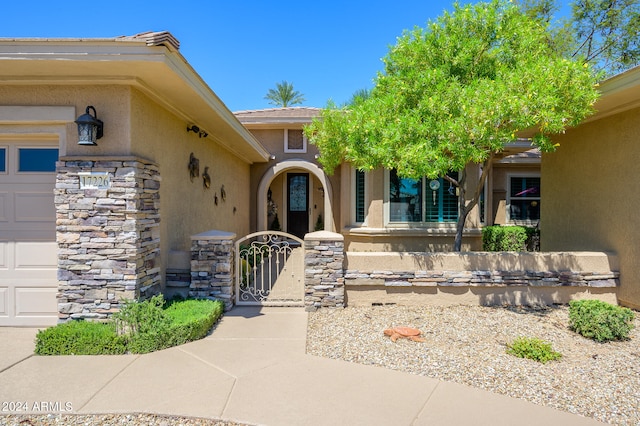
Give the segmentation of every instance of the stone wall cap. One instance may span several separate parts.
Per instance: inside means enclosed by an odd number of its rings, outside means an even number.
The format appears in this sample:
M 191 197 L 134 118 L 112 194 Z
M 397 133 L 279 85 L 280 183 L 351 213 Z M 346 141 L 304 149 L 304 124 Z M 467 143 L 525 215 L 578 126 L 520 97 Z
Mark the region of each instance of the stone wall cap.
M 304 238 L 306 240 L 320 240 L 324 241 L 328 240 L 339 241 L 344 241 L 344 236 L 341 234 L 328 231 L 318 231 L 306 234 Z
M 217 230 L 210 230 L 191 236 L 191 240 L 226 240 L 233 239 L 237 238 L 235 233 Z
M 152 165 L 158 166 L 155 162 L 142 157 L 136 156 L 128 156 L 106 155 L 102 155 L 91 154 L 87 155 L 81 155 L 65 156 L 61 156 L 58 161 L 62 161 L 66 162 L 73 161 L 95 161 L 108 162 L 112 161 L 131 162 L 139 162 L 143 164 Z

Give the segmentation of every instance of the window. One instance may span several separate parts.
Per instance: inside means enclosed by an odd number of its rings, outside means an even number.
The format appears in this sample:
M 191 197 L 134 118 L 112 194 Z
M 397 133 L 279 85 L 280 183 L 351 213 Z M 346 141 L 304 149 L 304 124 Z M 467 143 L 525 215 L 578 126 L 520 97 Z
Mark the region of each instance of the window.
M 511 176 L 509 182 L 509 197 L 508 204 L 509 220 L 512 222 L 522 221 L 527 222 L 534 222 L 540 220 L 540 199 L 541 195 L 540 188 L 540 176 Z
M 287 152 L 306 153 L 307 147 L 307 140 L 302 130 L 296 129 L 284 129 L 284 151 Z
M 18 148 L 18 172 L 56 172 L 56 162 L 58 159 L 58 149 L 54 148 Z
M 458 200 L 455 187 L 443 178 L 431 180 L 423 178 L 417 180 L 399 177 L 395 170 L 390 170 L 389 175 L 389 222 L 429 222 L 433 223 L 456 222 L 458 217 Z M 458 173 L 449 173 L 451 177 L 456 178 Z
M 6 148 L 2 147 L 1 149 L 0 147 L 0 173 L 2 173 L 6 172 Z
M 354 180 L 355 198 L 354 196 L 355 204 L 355 223 L 365 223 L 365 171 L 355 170 L 354 176 Z

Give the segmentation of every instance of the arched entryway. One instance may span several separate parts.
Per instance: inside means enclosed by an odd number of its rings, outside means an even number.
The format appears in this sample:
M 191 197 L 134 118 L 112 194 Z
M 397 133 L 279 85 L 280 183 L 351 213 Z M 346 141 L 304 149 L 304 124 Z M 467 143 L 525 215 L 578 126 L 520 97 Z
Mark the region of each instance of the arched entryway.
M 267 230 L 269 226 L 269 206 L 274 204 L 269 198 L 271 184 L 277 179 L 281 178 L 280 202 L 278 208 L 279 221 L 283 224 L 282 230 L 299 235 L 304 233 L 304 227 L 307 231 L 313 231 L 319 223 L 318 215 L 313 213 L 321 202 L 322 222 L 322 229 L 335 232 L 332 203 L 333 197 L 330 183 L 324 171 L 315 164 L 301 159 L 293 159 L 280 162 L 267 170 L 261 179 L 257 191 L 257 230 Z

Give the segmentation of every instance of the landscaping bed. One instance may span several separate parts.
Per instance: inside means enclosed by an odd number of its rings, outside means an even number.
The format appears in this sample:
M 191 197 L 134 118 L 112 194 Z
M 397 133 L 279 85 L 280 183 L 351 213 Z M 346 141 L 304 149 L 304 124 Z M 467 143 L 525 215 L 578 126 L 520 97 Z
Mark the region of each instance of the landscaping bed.
M 204 300 L 184 300 L 165 303 L 161 294 L 143 302 L 125 302 L 123 308 L 108 322 L 71 321 L 39 331 L 36 337 L 35 353 L 39 355 L 86 355 L 140 353 L 147 353 L 179 345 L 205 337 L 224 312 L 224 303 L 220 301 Z
M 307 338 L 307 353 L 314 355 L 388 368 L 468 385 L 607 422 L 621 425 L 640 424 L 640 339 L 640 316 L 636 311 L 629 339 L 602 343 L 584 337 L 570 329 L 569 307 L 565 305 L 546 307 L 418 306 L 395 306 L 350 307 L 340 310 L 320 310 L 309 315 Z M 514 341 L 522 337 L 537 338 L 549 343 L 562 357 L 543 363 L 511 355 L 507 351 Z M 423 343 L 400 338 L 394 344 L 382 331 L 396 326 L 408 326 L 422 330 Z

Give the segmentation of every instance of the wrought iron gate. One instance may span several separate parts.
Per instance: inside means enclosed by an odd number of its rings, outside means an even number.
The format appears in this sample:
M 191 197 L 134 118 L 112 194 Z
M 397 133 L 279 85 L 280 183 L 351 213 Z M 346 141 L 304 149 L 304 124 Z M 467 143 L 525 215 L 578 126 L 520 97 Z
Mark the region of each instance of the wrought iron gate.
M 246 236 L 235 243 L 235 257 L 236 305 L 293 306 L 303 306 L 304 294 L 304 244 L 303 240 L 293 235 L 278 231 L 261 231 Z

